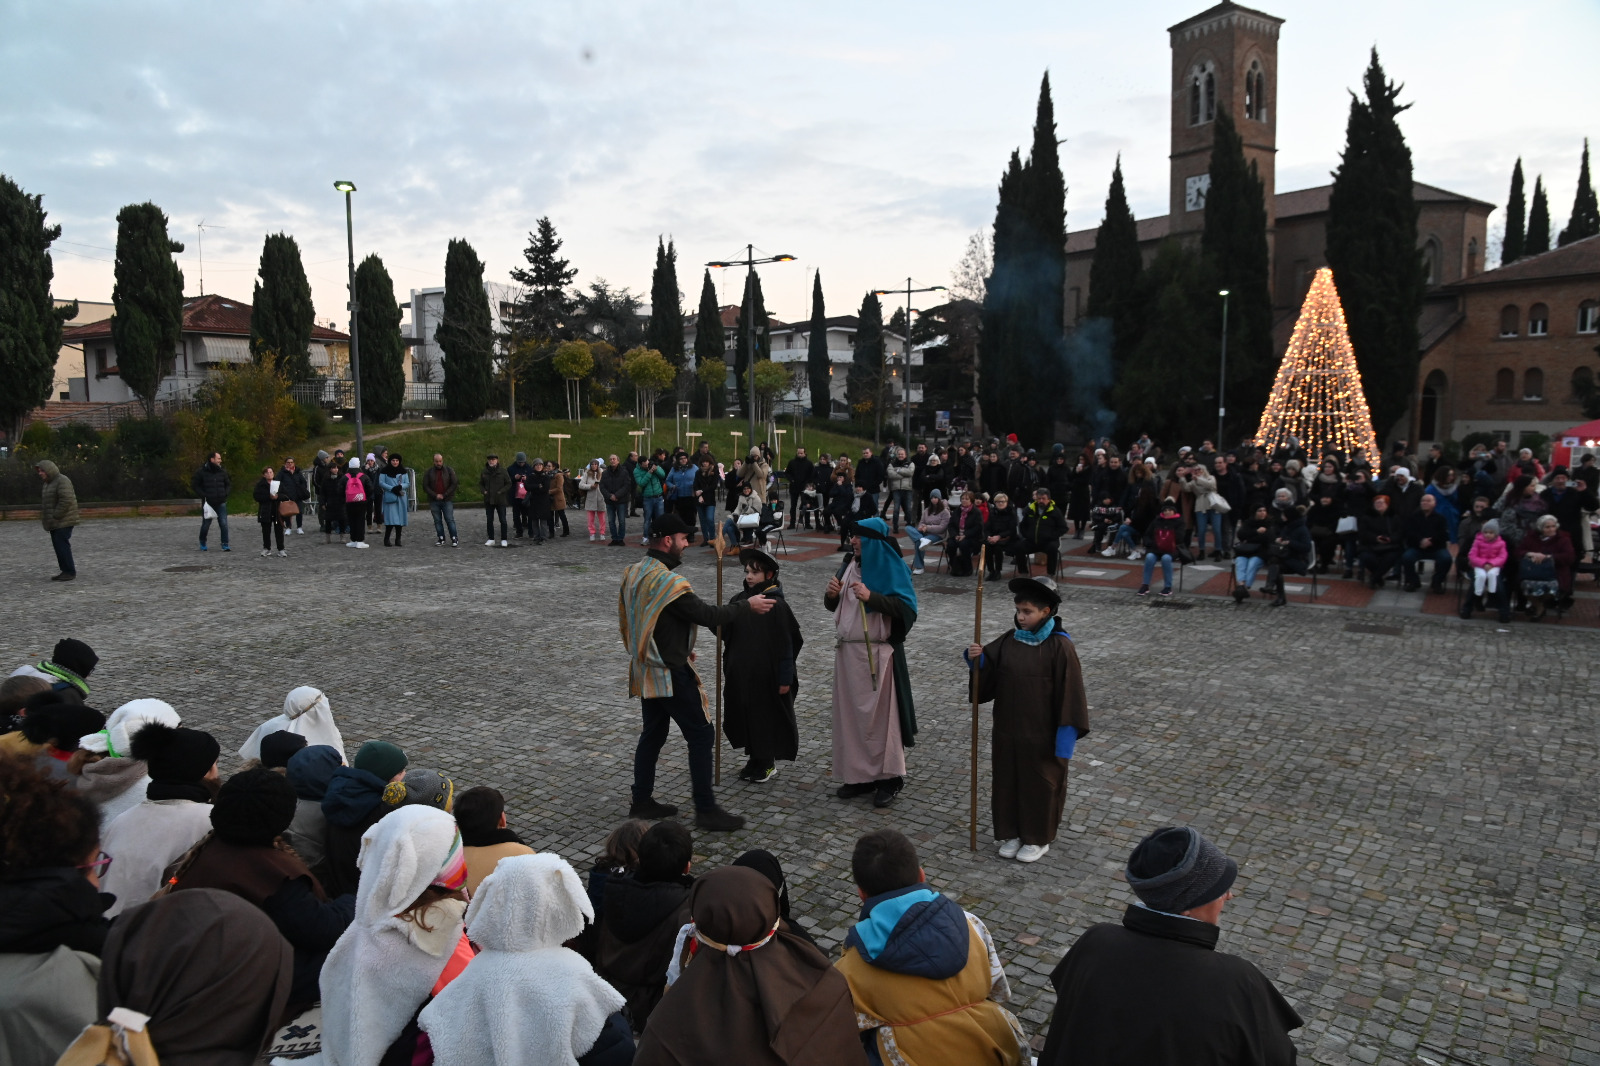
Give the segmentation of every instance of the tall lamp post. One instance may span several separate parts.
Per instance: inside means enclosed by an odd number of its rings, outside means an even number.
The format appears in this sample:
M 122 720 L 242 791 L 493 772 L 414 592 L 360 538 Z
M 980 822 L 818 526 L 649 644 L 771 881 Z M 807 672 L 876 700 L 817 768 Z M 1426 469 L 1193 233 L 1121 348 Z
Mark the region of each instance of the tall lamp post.
M 1218 291 L 1223 300 L 1221 337 L 1220 342 L 1220 360 L 1218 402 L 1218 426 L 1215 446 L 1220 453 L 1227 448 L 1223 435 L 1223 427 L 1225 412 L 1225 391 L 1227 336 L 1228 302 L 1230 290 L 1224 289 Z
M 910 445 L 910 420 L 911 354 L 912 350 L 911 335 L 911 298 L 914 293 L 946 291 L 946 287 L 938 285 L 920 288 L 912 288 L 912 279 L 908 276 L 905 287 L 892 290 L 874 290 L 874 295 L 905 294 L 905 335 L 903 348 L 904 364 L 907 373 L 902 386 L 903 400 L 902 408 L 903 424 L 902 430 L 904 442 L 908 449 Z
M 359 342 L 358 329 L 359 305 L 354 288 L 355 268 L 353 249 L 353 228 L 351 195 L 356 189 L 354 183 L 346 180 L 334 181 L 334 188 L 344 194 L 346 204 L 349 296 L 348 308 L 350 316 L 350 356 L 351 372 L 354 383 L 354 407 L 356 452 L 358 457 L 365 455 L 364 446 L 361 384 L 359 374 Z
M 753 245 L 747 244 L 747 254 L 744 259 L 710 262 L 705 265 L 714 268 L 727 268 L 739 265 L 747 266 L 747 279 L 744 311 L 749 335 L 749 355 L 746 368 L 747 398 L 749 432 L 753 447 L 757 439 L 756 393 L 754 377 L 754 366 L 756 361 L 758 332 L 754 320 L 754 265 L 794 261 L 795 256 L 784 254 L 759 258 L 753 256 Z

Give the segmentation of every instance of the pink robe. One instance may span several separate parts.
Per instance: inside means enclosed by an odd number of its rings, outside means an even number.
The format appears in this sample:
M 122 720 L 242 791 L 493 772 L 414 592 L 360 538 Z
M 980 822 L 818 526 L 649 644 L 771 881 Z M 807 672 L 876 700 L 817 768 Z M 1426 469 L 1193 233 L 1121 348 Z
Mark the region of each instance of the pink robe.
M 852 562 L 842 581 L 844 586 L 835 613 L 837 643 L 832 711 L 832 778 L 851 785 L 905 775 L 906 765 L 895 689 L 893 650 L 889 642 L 891 627 L 889 619 L 881 613 L 866 611 L 866 622 L 877 672 L 877 687 L 874 691 L 862 625 L 862 612 L 851 586 L 861 580 L 858 563 Z

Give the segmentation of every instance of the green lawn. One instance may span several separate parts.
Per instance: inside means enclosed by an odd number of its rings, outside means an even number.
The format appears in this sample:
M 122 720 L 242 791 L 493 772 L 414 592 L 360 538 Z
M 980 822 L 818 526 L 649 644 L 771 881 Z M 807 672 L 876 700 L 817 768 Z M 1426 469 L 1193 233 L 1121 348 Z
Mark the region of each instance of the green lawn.
M 568 432 L 572 438 L 560 441 L 562 465 L 576 474 L 589 459 L 659 446 L 671 450 L 678 444 L 671 419 L 658 419 L 654 437 L 631 438 L 628 431 L 640 428 L 633 418 L 591 418 L 576 426 L 563 420 L 518 420 L 516 436 L 511 435 L 509 420 L 462 423 L 397 423 L 370 427 L 364 436 L 368 452 L 378 442 L 403 455 L 408 466 L 421 469 L 437 451 L 456 470 L 461 480 L 460 502 L 480 500 L 476 476 L 488 454 L 498 454 L 507 466 L 517 451 L 554 461 L 558 443 L 548 435 Z M 696 420 L 690 428 L 705 435 L 693 441 L 708 440 L 718 460 L 725 463 L 748 450 L 747 423 L 740 419 Z M 870 442 L 803 425 L 803 442 L 813 460 L 822 450 L 834 454 L 845 448 L 854 459 Z M 303 445 L 297 458 L 308 470 L 318 448 L 330 451 L 353 440 L 353 426 L 335 423 L 330 433 Z M 794 452 L 796 431 L 792 418 L 779 423 L 782 430 L 781 460 L 785 464 Z M 730 431 L 746 434 L 736 438 Z

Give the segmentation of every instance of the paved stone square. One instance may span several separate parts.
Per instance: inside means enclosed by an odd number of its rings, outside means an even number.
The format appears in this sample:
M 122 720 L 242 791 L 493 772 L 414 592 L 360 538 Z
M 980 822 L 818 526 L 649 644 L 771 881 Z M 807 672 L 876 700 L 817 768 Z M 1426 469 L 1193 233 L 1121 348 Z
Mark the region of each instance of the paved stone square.
M 1074 759 L 1065 830 L 1050 854 L 1032 867 L 998 859 L 985 829 L 976 855 L 967 849 L 969 714 L 960 650 L 973 635 L 973 581 L 931 574 L 917 579 L 922 613 L 908 645 L 921 726 L 905 794 L 889 812 L 833 798 L 827 770 L 832 646 L 820 595 L 835 558 L 813 539 L 782 576 L 809 642 L 801 657 L 801 758 L 764 787 L 737 783 L 738 754 L 724 751 L 721 802 L 752 821 L 744 832 L 696 838 L 704 864 L 725 863 L 750 846 L 772 849 L 788 868 L 796 912 L 825 948 L 837 950 L 856 910 L 848 856 L 860 832 L 892 824 L 916 840 L 930 880 L 986 920 L 1008 964 L 1016 1013 L 1041 1041 L 1054 1000 L 1046 976 L 1085 926 L 1117 918 L 1130 896 L 1117 873 L 1133 842 L 1163 823 L 1194 823 L 1241 863 L 1240 895 L 1225 911 L 1221 947 L 1252 959 L 1276 980 L 1307 1020 L 1296 1036 L 1304 1060 L 1320 1063 L 1600 1063 L 1600 810 L 1595 777 L 1599 645 L 1587 627 L 1463 624 L 1450 617 L 1231 602 L 1203 593 L 1150 603 L 1122 587 L 1070 586 L 1063 611 L 1085 664 L 1094 728 Z M 626 816 L 638 708 L 629 702 L 615 610 L 620 571 L 640 550 L 593 545 L 581 534 L 538 547 L 484 548 L 480 511 L 462 510 L 463 548 L 435 548 L 426 515 L 401 549 L 346 550 L 312 533 L 290 539 L 288 559 L 260 559 L 256 523 L 236 517 L 233 553 L 195 551 L 196 519 L 122 519 L 85 522 L 74 535 L 80 580 L 56 585 L 48 540 L 35 523 L 0 523 L 0 588 L 8 624 L 0 635 L 0 662 L 11 666 L 46 653 L 62 634 L 86 638 L 101 654 L 92 703 L 106 710 L 138 695 L 164 698 L 231 750 L 300 683 L 326 690 L 350 747 L 373 735 L 399 741 L 417 765 L 440 767 L 463 787 L 492 783 L 509 795 L 513 827 L 585 870 L 606 832 Z M 689 806 L 685 751 L 675 735 L 663 752 L 657 797 Z M 711 553 L 691 547 L 685 571 L 704 597 L 716 592 Z M 985 600 L 986 639 L 1008 624 L 1010 597 L 992 585 Z

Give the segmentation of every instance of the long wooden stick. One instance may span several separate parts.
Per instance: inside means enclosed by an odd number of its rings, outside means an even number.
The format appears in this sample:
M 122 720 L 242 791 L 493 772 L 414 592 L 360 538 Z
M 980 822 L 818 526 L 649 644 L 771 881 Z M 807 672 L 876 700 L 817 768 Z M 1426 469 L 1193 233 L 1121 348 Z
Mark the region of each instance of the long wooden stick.
M 715 699 L 715 730 L 714 783 L 720 787 L 722 732 L 721 728 L 722 712 L 722 653 L 723 631 L 720 625 L 716 628 Z M 716 605 L 721 608 L 723 600 L 723 542 L 720 531 L 716 547 L 717 573 Z
M 871 641 L 864 601 L 858 600 L 862 624 L 865 647 L 869 665 L 869 669 L 873 690 L 877 692 L 878 686 L 875 658 Z
M 973 673 L 970 679 L 971 691 L 970 805 L 970 830 L 969 849 L 977 851 L 978 785 L 979 707 L 978 663 L 974 661 L 971 665 Z M 973 644 L 982 644 L 983 583 L 986 569 L 986 544 L 980 546 L 978 561 L 977 586 Z

